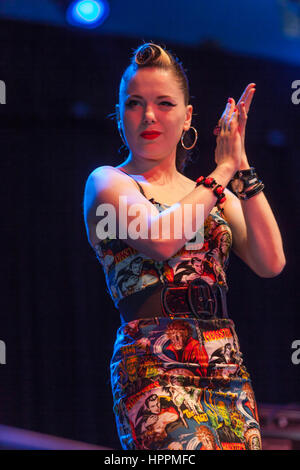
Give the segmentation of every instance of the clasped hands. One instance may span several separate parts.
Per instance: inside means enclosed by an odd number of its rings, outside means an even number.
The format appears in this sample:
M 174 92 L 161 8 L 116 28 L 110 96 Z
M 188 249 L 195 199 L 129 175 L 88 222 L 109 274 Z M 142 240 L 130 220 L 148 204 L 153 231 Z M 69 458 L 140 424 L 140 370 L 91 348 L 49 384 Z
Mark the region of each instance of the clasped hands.
M 222 152 L 226 152 L 226 142 L 220 140 L 220 136 L 224 137 L 226 131 L 231 130 L 235 133 L 235 142 L 231 142 L 234 152 L 239 153 L 239 148 L 241 153 L 241 158 L 237 170 L 247 169 L 249 166 L 245 149 L 245 132 L 248 114 L 255 91 L 255 83 L 251 83 L 247 85 L 237 104 L 233 98 L 229 98 L 225 109 L 214 130 L 214 133 L 217 137 L 217 143 L 216 154 Z M 218 159 L 217 154 L 215 159 Z

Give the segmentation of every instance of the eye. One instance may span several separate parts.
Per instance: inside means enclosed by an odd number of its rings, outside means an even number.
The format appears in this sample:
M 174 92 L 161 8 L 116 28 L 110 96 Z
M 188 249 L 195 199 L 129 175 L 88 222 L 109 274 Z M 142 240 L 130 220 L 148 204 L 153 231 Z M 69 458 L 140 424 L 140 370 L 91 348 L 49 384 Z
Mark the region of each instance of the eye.
M 132 107 L 136 105 L 134 104 L 138 104 L 140 103 L 136 100 L 131 100 L 127 102 L 126 105 L 128 107 Z
M 170 106 L 172 107 L 175 106 L 173 103 L 166 101 L 164 101 L 159 104 Z
M 132 108 L 136 106 L 137 105 L 142 104 L 139 101 L 132 99 L 128 101 L 125 106 L 129 108 Z M 167 101 L 162 101 L 164 102 L 160 102 L 159 105 L 167 106 L 168 107 L 172 107 L 176 106 L 176 105 L 172 103 Z

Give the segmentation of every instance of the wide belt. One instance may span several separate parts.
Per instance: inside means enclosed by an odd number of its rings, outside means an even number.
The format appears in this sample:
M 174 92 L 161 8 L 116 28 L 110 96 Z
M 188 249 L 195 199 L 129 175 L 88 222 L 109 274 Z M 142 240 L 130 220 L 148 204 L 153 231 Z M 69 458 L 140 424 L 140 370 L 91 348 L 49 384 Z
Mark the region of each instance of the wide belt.
M 170 317 L 183 316 L 200 318 L 204 319 L 208 319 L 216 317 L 221 318 L 228 318 L 226 299 L 226 290 L 216 283 L 212 285 L 201 278 L 197 278 L 184 285 L 168 284 L 164 285 L 161 291 L 161 304 L 164 315 Z

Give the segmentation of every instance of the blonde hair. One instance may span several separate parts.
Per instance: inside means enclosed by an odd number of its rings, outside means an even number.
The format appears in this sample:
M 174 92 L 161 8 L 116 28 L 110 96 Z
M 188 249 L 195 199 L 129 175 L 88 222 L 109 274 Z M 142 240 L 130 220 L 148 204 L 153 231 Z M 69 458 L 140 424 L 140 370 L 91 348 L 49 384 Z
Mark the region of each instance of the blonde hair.
M 165 48 L 157 44 L 150 42 L 143 44 L 134 50 L 129 66 L 125 70 L 121 78 L 119 90 L 119 96 L 120 98 L 122 89 L 127 87 L 127 85 L 133 74 L 140 68 L 153 67 L 171 71 L 180 88 L 183 93 L 185 106 L 189 105 L 190 98 L 188 78 L 182 64 L 176 56 Z M 178 170 L 183 173 L 185 167 L 190 159 L 191 152 L 183 148 L 179 141 L 176 151 L 176 166 Z M 184 140 L 186 146 L 190 145 L 188 134 Z

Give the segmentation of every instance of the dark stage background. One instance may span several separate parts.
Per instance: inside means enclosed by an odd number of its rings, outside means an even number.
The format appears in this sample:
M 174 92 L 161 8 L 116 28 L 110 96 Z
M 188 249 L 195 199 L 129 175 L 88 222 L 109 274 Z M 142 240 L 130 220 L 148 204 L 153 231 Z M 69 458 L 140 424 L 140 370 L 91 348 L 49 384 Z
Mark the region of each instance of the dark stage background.
M 135 39 L 95 36 L 80 31 L 1 20 L 0 79 L 5 81 L 7 89 L 7 104 L 0 107 L 1 195 L 1 296 L 0 339 L 6 343 L 6 364 L 1 364 L 0 423 L 119 449 L 113 414 L 109 376 L 109 364 L 119 318 L 106 289 L 104 274 L 87 240 L 84 224 L 82 206 L 84 186 L 89 173 L 99 165 L 118 165 L 127 154 L 119 151 L 121 143 L 115 124 L 107 115 L 114 112 L 119 81 L 132 50 L 144 40 L 163 42 L 157 37 Z M 247 151 L 249 160 L 265 183 L 265 192 L 281 229 L 287 261 L 284 271 L 276 278 L 264 279 L 257 276 L 232 253 L 228 272 L 229 292 L 229 312 L 236 324 L 246 365 L 251 374 L 258 403 L 281 404 L 300 402 L 300 366 L 292 363 L 292 341 L 299 339 L 298 272 L 297 264 L 299 213 L 299 108 L 291 102 L 291 83 L 300 77 L 300 67 L 228 54 L 209 43 L 196 47 L 185 47 L 167 43 L 167 47 L 177 54 L 188 70 L 195 115 L 192 124 L 198 129 L 199 137 L 194 156 L 195 162 L 186 170 L 186 175 L 194 179 L 213 170 L 215 141 L 212 131 L 230 95 L 237 100 L 248 83 L 255 82 L 257 87 L 247 125 Z

